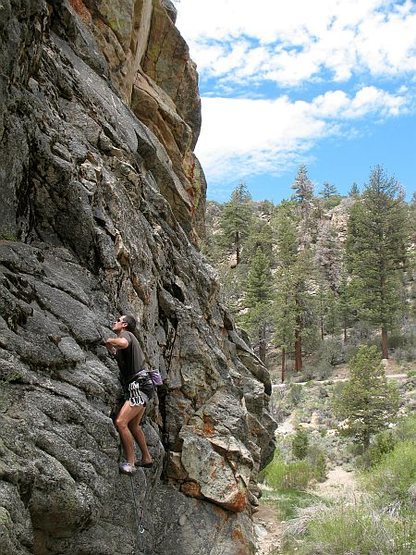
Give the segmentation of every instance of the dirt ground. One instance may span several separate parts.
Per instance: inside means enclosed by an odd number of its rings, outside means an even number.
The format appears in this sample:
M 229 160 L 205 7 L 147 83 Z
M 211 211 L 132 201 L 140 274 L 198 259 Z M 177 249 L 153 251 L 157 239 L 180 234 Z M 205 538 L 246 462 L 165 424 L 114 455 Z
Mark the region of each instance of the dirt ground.
M 257 546 L 256 555 L 268 555 L 279 547 L 281 539 L 283 528 L 278 518 L 276 509 L 265 504 L 260 504 L 258 512 L 254 514 L 254 520 L 257 537 Z
M 350 497 L 354 498 L 359 496 L 359 492 L 355 477 L 353 472 L 348 472 L 341 467 L 338 466 L 328 472 L 327 480 L 324 482 L 317 485 L 315 492 L 322 497 L 331 498 L 350 498 Z
M 257 546 L 256 555 L 269 555 L 279 548 L 283 531 L 283 524 L 279 521 L 276 509 L 265 504 L 260 503 L 259 510 L 254 516 L 254 520 L 257 536 Z M 349 472 L 338 466 L 328 472 L 328 476 L 326 481 L 317 485 L 313 492 L 325 498 L 347 498 L 353 501 L 358 498 L 360 494 L 353 471 Z

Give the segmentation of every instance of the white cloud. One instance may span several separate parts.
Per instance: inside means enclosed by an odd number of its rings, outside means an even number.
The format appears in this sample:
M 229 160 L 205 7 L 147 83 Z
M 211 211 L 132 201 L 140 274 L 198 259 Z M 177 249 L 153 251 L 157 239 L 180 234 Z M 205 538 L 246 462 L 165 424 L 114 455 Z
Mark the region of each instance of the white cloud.
M 315 98 L 311 105 L 311 112 L 317 117 L 341 119 L 356 119 L 375 114 L 382 117 L 395 116 L 406 112 L 409 102 L 406 96 L 406 89 L 401 88 L 397 94 L 391 94 L 372 86 L 366 86 L 357 91 L 354 97 L 350 98 L 345 92 L 340 90 L 327 92 Z
M 372 115 L 379 117 L 393 116 L 405 111 L 407 106 L 406 91 L 402 89 L 402 94 L 392 94 L 374 87 L 362 87 L 353 97 L 340 90 L 332 91 L 318 96 L 310 102 L 302 101 L 291 101 L 287 95 L 273 100 L 258 99 L 204 98 L 202 106 L 203 130 L 195 152 L 201 161 L 210 183 L 231 183 L 255 174 L 268 173 L 279 175 L 290 166 L 297 165 L 299 159 L 321 139 L 332 136 L 345 136 L 353 134 L 355 121 L 365 116 Z
M 254 175 L 267 174 L 282 175 L 311 160 L 316 146 L 325 138 L 336 137 L 337 143 L 363 136 L 362 126 L 369 130 L 374 122 L 380 123 L 389 118 L 415 111 L 416 55 L 416 3 L 411 0 L 301 0 L 215 0 L 177 0 L 178 17 L 177 25 L 189 45 L 191 56 L 196 62 L 204 87 L 202 131 L 196 150 L 206 173 L 210 187 L 223 186 Z
M 393 75 L 416 71 L 416 5 L 410 0 L 403 2 L 387 0 L 292 0 L 288 3 L 281 0 L 257 0 L 255 4 L 250 0 L 181 0 L 178 4 L 178 19 L 177 24 L 190 46 L 191 54 L 197 63 L 200 73 L 221 76 L 228 74 L 229 81 L 252 78 L 257 80 L 261 77 L 273 80 L 284 86 L 300 84 L 306 80 L 319 78 L 324 71 L 329 70 L 335 81 L 348 80 L 353 73 L 369 72 L 376 76 Z M 250 52 L 255 53 L 250 60 Z

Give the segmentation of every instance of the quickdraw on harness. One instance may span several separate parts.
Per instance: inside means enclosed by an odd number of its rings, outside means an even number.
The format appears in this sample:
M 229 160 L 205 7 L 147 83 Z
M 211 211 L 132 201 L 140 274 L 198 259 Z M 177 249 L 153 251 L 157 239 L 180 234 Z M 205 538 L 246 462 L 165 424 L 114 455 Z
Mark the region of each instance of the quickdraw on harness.
M 139 383 L 137 381 L 133 381 L 135 382 L 131 382 L 128 386 L 129 392 L 129 402 L 130 406 L 139 406 L 144 404 L 144 400 L 141 394 L 140 389 Z

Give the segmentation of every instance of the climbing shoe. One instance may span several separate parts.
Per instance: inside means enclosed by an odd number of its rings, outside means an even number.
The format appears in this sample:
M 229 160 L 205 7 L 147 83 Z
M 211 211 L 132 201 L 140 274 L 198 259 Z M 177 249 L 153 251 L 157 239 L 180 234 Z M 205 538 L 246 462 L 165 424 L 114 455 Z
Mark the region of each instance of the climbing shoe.
M 153 465 L 153 461 L 148 463 L 143 463 L 140 461 L 136 461 L 135 464 L 136 467 L 149 468 L 151 468 Z
M 135 473 L 137 469 L 136 468 L 134 464 L 131 464 L 127 462 L 122 462 L 124 463 L 120 463 L 119 468 L 120 473 L 127 474 L 131 474 Z

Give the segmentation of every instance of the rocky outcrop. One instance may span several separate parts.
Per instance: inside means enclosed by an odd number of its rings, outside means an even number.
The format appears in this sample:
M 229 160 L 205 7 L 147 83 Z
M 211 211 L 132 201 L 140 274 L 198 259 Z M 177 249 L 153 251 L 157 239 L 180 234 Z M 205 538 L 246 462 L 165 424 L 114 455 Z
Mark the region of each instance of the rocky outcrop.
M 0 7 L 0 169 L 2 197 L 0 208 L 0 553 L 35 554 L 145 554 L 242 554 L 254 552 L 251 511 L 257 500 L 256 475 L 272 456 L 274 423 L 268 412 L 270 381 L 267 371 L 236 332 L 234 324 L 218 300 L 219 286 L 215 275 L 195 246 L 201 233 L 205 191 L 203 173 L 193 153 L 201 122 L 196 74 L 185 44 L 174 26 L 175 12 L 170 2 L 139 0 L 54 0 L 2 0 Z M 138 471 L 133 480 L 118 474 L 119 442 L 111 418 L 120 395 L 117 366 L 103 346 L 114 317 L 122 312 L 134 313 L 140 320 L 138 336 L 150 364 L 161 369 L 165 382 L 152 402 L 144 428 L 156 466 Z M 143 511 L 143 534 L 137 535 L 135 506 Z

